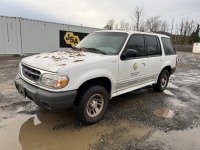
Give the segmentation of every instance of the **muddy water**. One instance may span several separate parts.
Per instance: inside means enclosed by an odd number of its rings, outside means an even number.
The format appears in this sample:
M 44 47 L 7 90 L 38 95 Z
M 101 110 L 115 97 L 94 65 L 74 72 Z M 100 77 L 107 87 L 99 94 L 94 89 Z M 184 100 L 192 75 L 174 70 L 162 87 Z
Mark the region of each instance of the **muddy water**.
M 124 142 L 129 140 L 132 139 L 145 139 L 149 137 L 149 136 L 155 132 L 155 130 L 153 128 L 141 125 L 142 124 L 135 123 L 131 123 L 127 121 L 123 121 L 119 122 L 118 130 L 119 129 L 125 129 L 122 135 L 121 134 L 122 138 L 119 140 L 122 140 L 123 138 Z
M 19 116 L 15 118 L 7 120 L 1 123 L 0 124 L 0 141 L 1 149 L 5 150 L 18 149 L 28 150 L 37 149 L 73 149 L 80 150 L 78 149 L 84 150 L 88 149 L 90 145 L 96 143 L 100 137 L 101 134 L 105 132 L 109 132 L 109 128 L 105 126 L 98 126 L 96 125 L 84 127 L 75 127 L 73 128 L 70 124 L 71 120 L 76 121 L 73 116 L 74 115 L 62 113 L 58 114 L 54 113 L 49 113 L 45 114 L 26 116 Z M 69 129 L 67 128 L 68 124 L 70 127 Z M 68 118 L 66 122 L 66 117 Z
M 0 125 L 0 144 L 2 150 L 9 150 L 13 149 L 18 150 L 31 150 L 36 149 L 40 150 L 47 149 L 49 150 L 54 149 L 64 150 L 65 149 L 86 150 L 92 148 L 92 145 L 96 144 L 97 145 L 105 140 L 101 138 L 103 135 L 107 135 L 108 139 L 107 140 L 108 143 L 114 143 L 119 146 L 123 143 L 125 143 L 131 139 L 145 139 L 149 137 L 154 131 L 152 128 L 143 126 L 133 123 L 126 121 L 119 121 L 113 128 L 113 125 L 109 124 L 102 123 L 101 125 L 97 124 L 89 126 L 83 126 L 77 123 L 76 119 L 72 112 L 68 112 L 64 113 L 49 113 L 33 115 L 19 115 L 15 118 L 5 120 L 1 120 Z
M 174 114 L 174 111 L 170 109 L 166 108 L 163 108 L 159 109 L 155 111 L 154 112 L 155 115 L 159 117 L 168 118 L 173 118 Z

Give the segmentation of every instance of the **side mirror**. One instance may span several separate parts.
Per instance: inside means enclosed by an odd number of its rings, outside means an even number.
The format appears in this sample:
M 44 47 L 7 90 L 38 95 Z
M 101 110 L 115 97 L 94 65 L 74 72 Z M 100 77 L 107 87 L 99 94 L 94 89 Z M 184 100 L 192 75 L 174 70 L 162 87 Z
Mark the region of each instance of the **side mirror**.
M 122 53 L 121 58 L 123 60 L 127 58 L 133 57 L 137 57 L 138 55 L 137 51 L 133 49 L 128 49 Z

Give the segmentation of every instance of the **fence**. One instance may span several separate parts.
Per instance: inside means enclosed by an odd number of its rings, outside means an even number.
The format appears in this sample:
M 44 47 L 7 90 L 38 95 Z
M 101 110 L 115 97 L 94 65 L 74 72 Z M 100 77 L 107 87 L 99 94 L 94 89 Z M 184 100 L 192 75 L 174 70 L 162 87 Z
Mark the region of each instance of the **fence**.
M 174 45 L 177 51 L 191 52 L 192 52 L 193 48 L 193 46 L 191 45 Z

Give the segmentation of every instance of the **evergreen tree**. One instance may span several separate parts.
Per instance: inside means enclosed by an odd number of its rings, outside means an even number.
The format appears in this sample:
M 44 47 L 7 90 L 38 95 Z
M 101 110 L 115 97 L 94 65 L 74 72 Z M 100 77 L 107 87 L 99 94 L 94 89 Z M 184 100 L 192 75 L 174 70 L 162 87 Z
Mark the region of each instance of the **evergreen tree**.
M 200 42 L 199 32 L 200 28 L 198 23 L 197 27 L 196 32 L 193 32 L 190 37 L 191 41 L 191 43 L 196 43 Z

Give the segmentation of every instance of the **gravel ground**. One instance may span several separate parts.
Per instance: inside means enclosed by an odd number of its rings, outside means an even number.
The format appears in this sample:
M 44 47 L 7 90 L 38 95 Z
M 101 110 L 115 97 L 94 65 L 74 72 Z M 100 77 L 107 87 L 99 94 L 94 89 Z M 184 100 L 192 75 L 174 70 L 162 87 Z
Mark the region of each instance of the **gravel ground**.
M 176 72 L 170 78 L 168 89 L 161 93 L 154 92 L 151 86 L 146 87 L 114 98 L 110 101 L 108 110 L 104 118 L 97 124 L 89 126 L 84 126 L 80 124 L 74 115 L 73 110 L 68 110 L 65 112 L 55 113 L 47 111 L 41 109 L 28 99 L 23 97 L 17 93 L 13 81 L 18 71 L 18 65 L 20 61 L 21 57 L 0 57 L 0 144 L 4 150 L 8 149 L 66 149 L 67 146 L 70 149 L 119 149 L 153 149 L 200 149 L 200 92 L 200 55 L 190 53 L 178 52 L 178 64 Z M 12 140 L 8 140 L 9 136 L 13 136 Z

